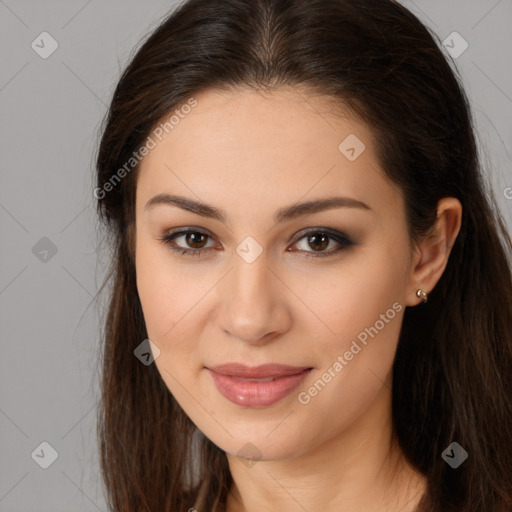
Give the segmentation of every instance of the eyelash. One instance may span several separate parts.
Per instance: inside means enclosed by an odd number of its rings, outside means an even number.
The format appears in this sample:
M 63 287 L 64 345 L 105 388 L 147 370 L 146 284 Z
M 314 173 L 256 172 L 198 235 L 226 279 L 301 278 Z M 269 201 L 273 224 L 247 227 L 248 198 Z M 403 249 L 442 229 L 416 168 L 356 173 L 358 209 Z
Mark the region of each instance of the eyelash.
M 325 252 L 320 252 L 299 250 L 295 252 L 302 252 L 306 258 L 330 257 L 354 245 L 350 238 L 343 233 L 323 228 L 317 228 L 304 231 L 299 233 L 299 237 L 294 243 L 294 245 L 304 238 L 314 234 L 326 235 L 330 239 L 342 245 L 339 248 Z M 211 238 L 209 234 L 197 229 L 188 229 L 166 234 L 157 239 L 162 243 L 170 250 L 183 256 L 196 256 L 200 257 L 205 251 L 205 249 L 189 249 L 178 247 L 171 245 L 174 240 L 189 233 L 200 234 Z M 211 247 L 206 249 L 212 249 Z

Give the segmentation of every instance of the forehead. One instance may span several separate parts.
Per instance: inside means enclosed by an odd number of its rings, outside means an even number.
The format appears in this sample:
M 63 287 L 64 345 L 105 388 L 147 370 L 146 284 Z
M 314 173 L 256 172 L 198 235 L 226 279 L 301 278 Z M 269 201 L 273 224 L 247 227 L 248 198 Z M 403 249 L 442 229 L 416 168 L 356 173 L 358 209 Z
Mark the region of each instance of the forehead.
M 178 113 L 171 128 L 154 138 L 156 145 L 142 161 L 137 184 L 137 208 L 144 208 L 142 202 L 159 193 L 180 193 L 210 203 L 222 203 L 222 208 L 248 214 L 247 206 L 277 207 L 296 201 L 338 194 L 355 197 L 378 208 L 396 200 L 397 190 L 385 175 L 379 164 L 374 148 L 374 136 L 369 128 L 340 103 L 335 105 L 332 99 L 310 94 L 296 88 L 263 93 L 242 89 L 228 91 L 210 90 L 194 96 L 196 106 Z

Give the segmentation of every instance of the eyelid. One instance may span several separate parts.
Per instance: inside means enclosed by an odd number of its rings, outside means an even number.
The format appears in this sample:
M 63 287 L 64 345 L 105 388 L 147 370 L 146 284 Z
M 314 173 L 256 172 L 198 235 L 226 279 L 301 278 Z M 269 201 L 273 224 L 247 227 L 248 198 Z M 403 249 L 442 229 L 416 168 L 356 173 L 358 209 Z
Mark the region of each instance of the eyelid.
M 198 233 L 210 238 L 211 240 L 215 240 L 211 233 L 201 228 L 197 228 L 192 226 L 193 227 L 179 228 L 164 233 L 160 240 L 165 243 L 166 241 L 170 242 L 175 240 L 175 239 L 188 234 L 189 233 Z M 205 249 L 198 249 L 186 248 L 192 252 L 203 252 L 207 249 L 213 249 L 213 247 L 209 247 Z M 178 246 L 176 249 L 179 250 L 183 250 L 184 248 Z
M 342 232 L 335 229 L 318 226 L 313 226 L 301 230 L 290 238 L 289 242 L 293 240 L 293 245 L 297 244 L 300 240 L 308 235 L 320 233 L 326 235 L 329 239 L 338 243 L 341 247 L 328 251 L 309 251 L 301 250 L 287 251 L 292 252 L 302 253 L 308 258 L 315 258 L 328 257 L 336 254 L 356 244 L 349 236 Z M 171 245 L 174 240 L 189 233 L 196 233 L 201 234 L 215 240 L 215 238 L 209 231 L 202 228 L 191 226 L 179 228 L 165 232 L 162 236 L 157 238 L 161 242 L 173 252 L 180 253 L 184 256 L 197 256 L 201 257 L 201 255 L 214 247 L 200 248 L 196 249 L 177 246 L 175 247 Z
M 315 251 L 296 250 L 292 252 L 302 252 L 306 258 L 318 258 L 335 256 L 351 247 L 356 245 L 352 238 L 343 232 L 335 229 L 318 226 L 305 228 L 297 233 L 293 238 L 294 240 L 293 245 L 297 244 L 302 239 L 308 235 L 320 233 L 326 235 L 331 240 L 335 241 L 340 247 L 333 250 L 316 252 Z
M 343 238 L 349 241 L 350 239 L 346 234 L 340 231 L 330 228 L 318 226 L 313 226 L 311 227 L 305 228 L 296 233 L 289 241 L 295 240 L 294 244 L 295 243 L 306 235 L 313 233 L 322 233 L 328 235 L 333 238 Z

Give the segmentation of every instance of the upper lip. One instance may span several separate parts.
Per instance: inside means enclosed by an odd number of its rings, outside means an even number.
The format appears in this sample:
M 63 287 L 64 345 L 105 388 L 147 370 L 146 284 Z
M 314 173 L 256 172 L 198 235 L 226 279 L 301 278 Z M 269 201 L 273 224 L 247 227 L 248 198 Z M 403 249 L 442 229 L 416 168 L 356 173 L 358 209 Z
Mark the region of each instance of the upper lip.
M 211 370 L 222 375 L 246 378 L 256 378 L 279 377 L 298 374 L 303 371 L 311 369 L 311 367 L 297 367 L 280 364 L 265 364 L 253 367 L 248 366 L 241 363 L 237 363 L 227 363 L 215 366 L 207 367 Z

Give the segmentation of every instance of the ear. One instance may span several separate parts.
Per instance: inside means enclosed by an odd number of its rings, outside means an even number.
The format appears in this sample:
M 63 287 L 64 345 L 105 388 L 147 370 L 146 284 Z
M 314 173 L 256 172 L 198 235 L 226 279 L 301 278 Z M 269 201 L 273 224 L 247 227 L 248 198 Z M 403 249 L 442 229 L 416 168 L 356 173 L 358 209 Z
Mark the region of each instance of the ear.
M 420 289 L 428 293 L 432 291 L 441 277 L 446 267 L 453 246 L 460 230 L 462 215 L 462 205 L 455 197 L 445 197 L 438 202 L 437 211 L 437 220 L 431 231 L 416 246 L 410 268 L 409 284 L 406 299 L 406 306 L 415 306 L 422 302 L 415 293 Z

